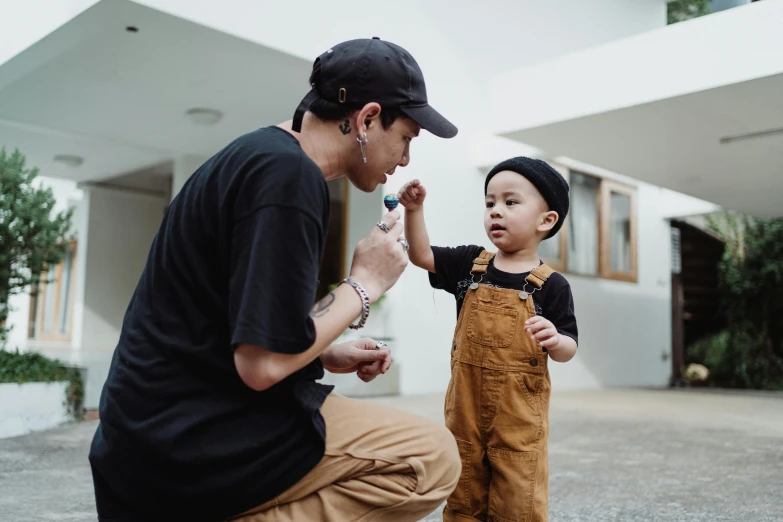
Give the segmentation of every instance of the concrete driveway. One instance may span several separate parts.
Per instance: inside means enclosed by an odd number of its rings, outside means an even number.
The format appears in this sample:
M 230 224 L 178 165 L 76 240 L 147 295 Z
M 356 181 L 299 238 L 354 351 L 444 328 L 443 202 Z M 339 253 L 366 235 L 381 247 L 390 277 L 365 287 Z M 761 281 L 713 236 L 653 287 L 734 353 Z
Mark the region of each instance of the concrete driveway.
M 550 522 L 642 522 L 774 522 L 783 521 L 783 394 L 766 394 L 657 390 L 612 390 L 554 393 L 551 406 L 550 471 Z M 89 469 L 86 457 L 95 422 L 86 422 L 17 438 L 0 440 L 0 521 L 9 522 L 59 520 L 83 521 L 96 520 Z M 440 420 L 442 416 L 442 396 L 373 398 L 378 402 Z M 438 512 L 425 519 L 430 522 L 441 520 Z

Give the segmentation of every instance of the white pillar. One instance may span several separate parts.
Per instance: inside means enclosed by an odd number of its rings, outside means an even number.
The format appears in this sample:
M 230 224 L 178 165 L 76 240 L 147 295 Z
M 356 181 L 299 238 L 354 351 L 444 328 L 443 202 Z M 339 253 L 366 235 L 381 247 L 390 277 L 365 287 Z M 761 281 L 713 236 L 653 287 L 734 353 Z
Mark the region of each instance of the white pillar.
M 208 158 L 196 155 L 186 155 L 179 158 L 175 159 L 173 167 L 171 199 L 173 200 L 176 195 L 178 194 L 182 187 L 189 178 Z
M 77 232 L 77 243 L 74 305 L 72 321 L 71 344 L 74 352 L 81 350 L 84 330 L 84 306 L 87 277 L 88 246 L 90 215 L 90 204 L 91 188 L 88 183 L 81 187 L 83 196 L 78 209 L 74 215 L 76 219 L 73 225 Z
M 10 309 L 6 325 L 12 327 L 7 338 L 7 349 L 12 350 L 19 348 L 22 352 L 26 348 L 29 319 L 29 311 L 31 304 L 30 294 L 27 291 L 11 296 L 8 303 Z

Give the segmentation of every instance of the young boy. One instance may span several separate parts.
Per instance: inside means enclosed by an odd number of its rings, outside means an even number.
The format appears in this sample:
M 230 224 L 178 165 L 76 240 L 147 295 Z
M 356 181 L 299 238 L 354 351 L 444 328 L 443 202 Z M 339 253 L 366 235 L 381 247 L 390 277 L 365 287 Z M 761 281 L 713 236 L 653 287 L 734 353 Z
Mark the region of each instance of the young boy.
M 460 481 L 448 500 L 444 515 L 444 522 L 477 520 L 543 522 L 548 518 L 548 467 L 547 450 L 550 385 L 548 358 L 564 363 L 572 358 L 577 350 L 577 328 L 571 291 L 566 279 L 541 262 L 537 254 L 540 242 L 557 234 L 569 210 L 569 189 L 564 177 L 543 161 L 520 157 L 504 161 L 491 170 L 486 179 L 484 229 L 498 252 L 492 253 L 477 245 L 452 248 L 430 247 L 422 209 L 427 190 L 416 180 L 404 185 L 398 196 L 405 211 L 405 235 L 410 245 L 409 256 L 414 264 L 429 271 L 431 286 L 456 295 L 458 319 L 452 344 L 451 359 L 452 374 L 445 400 L 446 424 L 456 438 L 464 468 Z

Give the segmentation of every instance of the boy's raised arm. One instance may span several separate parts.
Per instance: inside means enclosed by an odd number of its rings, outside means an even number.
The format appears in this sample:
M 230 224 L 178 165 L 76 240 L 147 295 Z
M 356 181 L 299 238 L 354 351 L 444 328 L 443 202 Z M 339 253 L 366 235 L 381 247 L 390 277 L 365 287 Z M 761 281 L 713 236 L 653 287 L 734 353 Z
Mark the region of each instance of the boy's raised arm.
M 405 229 L 405 236 L 409 243 L 410 247 L 408 254 L 411 262 L 415 265 L 435 274 L 435 262 L 423 214 L 423 203 L 426 196 L 426 190 L 419 180 L 413 180 L 402 187 L 398 194 L 399 201 L 406 210 L 404 221 Z

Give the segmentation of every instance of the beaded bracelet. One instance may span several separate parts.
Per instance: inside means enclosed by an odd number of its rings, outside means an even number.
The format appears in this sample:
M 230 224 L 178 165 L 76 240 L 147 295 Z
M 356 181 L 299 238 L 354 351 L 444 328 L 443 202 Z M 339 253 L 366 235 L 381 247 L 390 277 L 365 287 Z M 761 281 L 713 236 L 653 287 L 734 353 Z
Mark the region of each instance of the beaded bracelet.
M 351 278 L 347 278 L 341 282 L 351 285 L 359 295 L 362 301 L 362 313 L 358 323 L 349 325 L 349 328 L 356 330 L 363 328 L 369 315 L 370 309 L 370 300 L 369 295 L 361 284 Z

